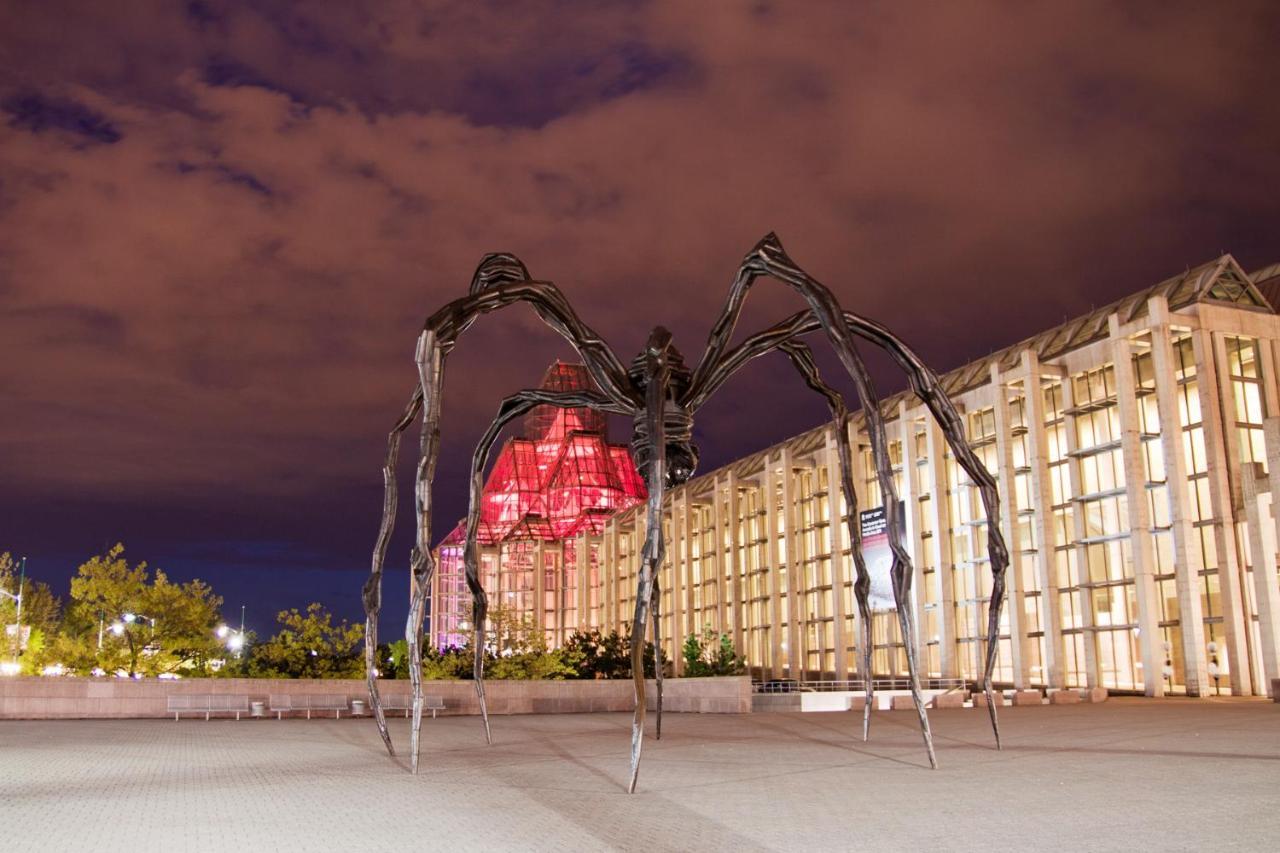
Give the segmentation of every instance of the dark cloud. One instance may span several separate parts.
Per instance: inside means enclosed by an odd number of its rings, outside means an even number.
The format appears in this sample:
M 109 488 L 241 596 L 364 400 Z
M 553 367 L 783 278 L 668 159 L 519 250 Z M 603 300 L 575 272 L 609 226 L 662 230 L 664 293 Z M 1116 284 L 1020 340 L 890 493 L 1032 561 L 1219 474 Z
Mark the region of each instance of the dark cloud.
M 82 104 L 66 99 L 50 98 L 34 92 L 12 94 L 0 103 L 0 109 L 9 115 L 9 127 L 40 133 L 51 131 L 59 131 L 74 136 L 77 142 L 92 144 L 110 144 L 118 142 L 123 135 L 106 117 Z
M 554 280 L 627 362 L 659 322 L 694 362 L 742 254 L 770 229 L 849 306 L 891 324 L 943 370 L 1228 250 L 1250 269 L 1279 259 L 1280 115 L 1271 102 L 1280 82 L 1274 51 L 1280 20 L 1274 4 L 1237 2 L 1229 15 L 1201 4 L 796 4 L 371 2 L 326 3 L 138 0 L 126 5 L 50 1 L 0 5 L 0 387 L 4 388 L 0 546 L 28 552 L 53 575 L 119 537 L 138 555 L 259 596 L 264 611 L 302 602 L 314 587 L 353 617 L 377 519 L 384 438 L 414 383 L 413 341 L 424 316 L 463 292 L 484 252 L 514 251 L 536 276 Z M 479 321 L 450 358 L 437 528 L 443 532 L 462 510 L 465 461 L 502 395 L 536 381 L 549 360 L 572 353 L 525 308 Z M 825 408 L 797 385 L 784 361 L 753 364 L 701 414 L 696 433 L 707 468 L 821 422 Z M 799 307 L 794 293 L 762 285 L 752 293 L 741 331 L 760 329 Z M 884 362 L 874 361 L 882 387 L 903 384 Z M 826 373 L 839 371 L 816 344 Z

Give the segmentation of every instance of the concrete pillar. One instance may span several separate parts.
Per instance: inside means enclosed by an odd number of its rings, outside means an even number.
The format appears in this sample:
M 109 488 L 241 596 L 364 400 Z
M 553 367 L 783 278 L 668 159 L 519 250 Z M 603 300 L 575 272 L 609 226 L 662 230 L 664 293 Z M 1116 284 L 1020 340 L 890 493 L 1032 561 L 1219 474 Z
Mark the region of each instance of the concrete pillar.
M 1276 528 L 1268 526 L 1262 536 L 1267 545 L 1262 558 L 1255 556 L 1253 564 L 1253 582 L 1258 614 L 1260 651 L 1259 658 L 1261 684 L 1258 691 L 1276 698 L 1271 679 L 1280 678 L 1275 668 L 1280 653 L 1275 646 L 1280 640 L 1280 603 L 1277 599 L 1276 554 Z M 1280 415 L 1280 384 L 1276 368 L 1276 342 L 1268 337 L 1259 340 L 1260 356 L 1260 371 L 1265 405 L 1264 430 L 1268 471 L 1270 476 L 1271 511 L 1273 518 L 1280 517 L 1276 508 L 1280 475 L 1276 465 L 1280 460 L 1280 450 L 1275 449 L 1280 443 L 1280 427 L 1272 426 L 1269 431 L 1266 423 Z M 1261 564 L 1264 574 L 1259 576 L 1258 569 Z
M 996 439 L 997 467 L 996 475 L 1002 505 L 1001 530 L 1010 552 L 1010 565 L 1006 575 L 1006 611 L 1010 638 L 1012 679 L 1015 689 L 1024 689 L 1030 685 L 1030 666 L 1026 652 L 1025 603 L 1023 568 L 1022 563 L 1025 557 L 1018 535 L 1019 508 L 1016 497 L 1011 428 L 1011 416 L 1005 379 L 996 364 L 991 364 L 990 371 Z
M 782 645 L 785 639 L 781 627 L 781 610 L 779 584 L 780 557 L 777 537 L 778 519 L 776 491 L 778 486 L 775 463 L 767 457 L 765 461 L 763 501 L 766 511 L 766 559 L 768 566 L 767 576 L 770 590 L 770 663 L 772 676 L 776 678 L 782 676 L 783 652 Z
M 1147 479 L 1143 455 L 1136 382 L 1134 374 L 1132 345 L 1128 338 L 1120 334 L 1118 315 L 1112 314 L 1109 318 L 1121 436 L 1121 451 L 1126 489 L 1131 561 L 1138 611 L 1139 642 L 1143 672 L 1143 691 L 1148 696 L 1163 696 L 1165 682 L 1162 673 L 1164 659 L 1159 630 L 1159 608 L 1154 577 L 1155 556 L 1153 550 L 1150 510 L 1146 487 Z
M 680 570 L 684 593 L 683 604 L 684 617 L 681 628 L 676 630 L 680 635 L 680 644 L 674 651 L 678 655 L 686 637 L 690 635 L 700 635 L 705 621 L 696 603 L 699 591 L 701 567 L 695 570 L 694 545 L 699 534 L 700 524 L 699 515 L 693 502 L 688 485 L 682 487 L 683 497 L 683 516 L 682 521 L 684 541 L 682 564 Z
M 1149 301 L 1149 312 L 1153 320 L 1161 321 L 1151 328 L 1152 359 L 1161 429 L 1161 440 L 1170 513 L 1170 534 L 1172 538 L 1182 655 L 1185 669 L 1184 681 L 1189 696 L 1201 696 L 1207 685 L 1206 658 L 1200 575 L 1203 565 L 1200 543 L 1192 525 L 1183 430 L 1168 315 L 1167 301 L 1160 297 Z
M 710 565 L 715 574 L 716 604 L 716 631 L 722 634 L 727 632 L 726 613 L 726 597 L 728 592 L 726 578 L 726 557 L 725 553 L 726 533 L 724 524 L 723 479 L 719 473 L 713 478 L 712 495 L 713 550 L 710 560 Z
M 828 550 L 830 557 L 832 592 L 832 609 L 835 676 L 836 680 L 848 680 L 849 674 L 845 630 L 846 613 L 844 592 L 846 579 L 846 560 L 842 552 L 842 528 L 847 530 L 842 509 L 843 504 L 842 479 L 839 457 L 840 450 L 835 433 L 836 426 L 830 426 L 826 433 L 824 460 L 827 472 L 828 491 L 826 499 L 828 503 Z
M 1223 622 L 1223 647 L 1229 666 L 1229 684 L 1234 695 L 1252 695 L 1252 687 L 1243 600 L 1235 533 L 1235 500 L 1229 474 L 1232 464 L 1238 464 L 1239 454 L 1233 451 L 1236 439 L 1232 396 L 1222 335 L 1198 328 L 1191 334 L 1199 379 L 1198 386 L 1207 460 L 1210 495 L 1214 510 L 1213 530 L 1219 565 L 1218 572 Z
M 787 576 L 787 656 L 791 678 L 804 679 L 805 663 L 800 631 L 803 581 L 795 533 L 795 514 L 796 500 L 795 467 L 790 446 L 785 444 L 780 452 L 782 500 L 781 513 L 783 532 L 780 546 L 785 557 L 782 561 Z
M 533 552 L 533 589 L 534 607 L 533 620 L 536 628 L 544 632 L 555 629 L 554 620 L 551 624 L 547 624 L 545 609 L 545 543 L 539 539 L 535 544 Z
M 868 481 L 874 478 L 874 474 L 864 462 L 864 451 L 869 443 L 869 439 L 864 440 L 859 427 L 863 422 L 860 416 L 857 421 L 851 418 L 849 427 L 850 431 L 851 472 L 858 512 L 853 515 L 853 523 L 861 525 L 859 513 L 869 510 L 877 505 L 870 496 Z M 854 637 L 855 663 L 860 678 L 874 678 L 874 649 L 871 650 L 873 672 L 864 674 L 861 670 L 864 630 L 862 615 L 857 611 L 856 596 L 854 603 L 855 627 Z M 851 562 L 849 571 L 856 572 Z M 871 627 L 874 638 L 874 623 Z
M 1257 604 L 1261 666 L 1263 678 L 1262 688 L 1271 696 L 1270 686 L 1273 679 L 1280 679 L 1280 587 L 1278 583 L 1276 558 L 1277 524 L 1276 498 L 1280 493 L 1280 476 L 1276 476 L 1276 467 L 1280 460 L 1280 418 L 1273 417 L 1265 419 L 1264 426 L 1270 477 L 1263 474 L 1258 465 L 1250 465 L 1242 473 L 1252 561 L 1255 600 Z M 1261 494 L 1269 491 L 1270 525 L 1263 513 Z
M 669 611 L 664 616 L 664 628 L 670 639 L 670 656 L 676 676 L 681 675 L 684 669 L 683 655 L 679 654 L 687 635 L 688 603 L 687 595 L 688 589 L 688 499 L 687 486 L 682 486 L 670 495 L 669 528 L 664 566 L 669 568 L 663 579 L 663 607 Z
M 439 588 L 439 561 L 440 549 L 436 548 L 434 557 L 436 561 L 436 569 L 429 580 L 425 610 L 425 635 L 430 646 L 438 648 L 442 645 L 443 636 L 442 631 L 443 623 L 440 610 L 442 603 Z M 412 598 L 413 590 L 412 573 L 410 573 L 410 601 Z
M 619 527 L 622 520 L 615 518 L 608 523 L 604 540 L 605 549 L 604 560 L 605 567 L 602 586 L 602 630 L 609 631 L 621 628 L 617 604 L 617 591 L 618 579 L 622 569 L 619 552 Z
M 1036 546 L 1034 565 L 1040 582 L 1042 627 L 1045 635 L 1043 668 L 1045 681 L 1049 688 L 1065 688 L 1060 604 L 1055 559 L 1056 540 L 1053 523 L 1053 494 L 1048 468 L 1049 454 L 1048 435 L 1046 430 L 1041 365 L 1035 353 L 1028 349 L 1022 351 L 1022 366 L 1024 374 L 1024 409 L 1027 422 L 1027 462 L 1030 469 L 1030 485 L 1034 514 L 1032 521 Z
M 925 650 L 923 608 L 923 544 L 921 536 L 919 489 L 916 481 L 918 470 L 915 437 L 914 420 L 904 400 L 899 402 L 897 423 L 901 450 L 902 472 L 899 494 L 904 506 L 904 515 L 906 528 L 904 544 L 912 559 L 912 573 L 911 605 L 915 636 L 909 640 L 915 647 L 917 661 L 927 661 Z
M 940 427 L 931 419 L 926 424 L 926 446 L 929 462 L 929 479 L 931 524 L 933 532 L 930 545 L 931 557 L 938 585 L 938 629 L 941 678 L 954 679 L 960 677 L 955 620 L 954 567 L 952 558 L 950 509 L 947 491 L 946 444 Z
M 593 622 L 590 605 L 590 560 L 591 544 L 589 535 L 583 534 L 574 541 L 576 571 L 577 577 L 577 618 L 576 623 L 573 627 L 579 630 L 589 630 Z
M 614 518 L 607 522 L 600 544 L 600 581 L 598 623 L 601 631 L 607 633 L 617 625 L 612 604 L 612 584 L 617 571 L 614 541 L 618 520 Z
M 743 624 L 745 609 L 742 586 L 742 558 L 739 533 L 741 520 L 739 486 L 736 474 L 731 467 L 726 478 L 728 493 L 727 505 L 729 517 L 728 559 L 731 572 L 730 584 L 733 642 L 739 653 L 745 655 Z
M 1272 679 L 1280 678 L 1280 588 L 1277 577 L 1276 547 L 1268 547 L 1262 560 L 1255 559 L 1254 573 L 1263 651 L 1264 670 L 1269 688 Z M 1280 503 L 1280 417 L 1273 416 L 1264 419 L 1264 437 L 1267 449 L 1269 488 L 1271 499 L 1271 511 L 1275 526 L 1276 537 L 1272 543 L 1280 542 L 1280 511 L 1276 511 Z
M 1094 622 L 1091 590 L 1087 584 L 1090 578 L 1086 549 L 1082 541 L 1086 538 L 1085 521 L 1080 504 L 1075 501 L 1072 514 L 1074 542 L 1080 586 L 1077 595 L 1083 624 L 1086 677 L 1086 686 L 1090 688 L 1099 686 L 1100 676 L 1097 656 L 1096 639 L 1092 630 Z M 1082 493 L 1079 462 L 1076 454 L 1079 449 L 1076 415 L 1071 413 L 1075 405 L 1074 384 L 1070 375 L 1064 377 L 1062 384 L 1062 400 L 1066 415 L 1064 420 L 1067 454 L 1072 459 L 1067 463 L 1072 501 Z

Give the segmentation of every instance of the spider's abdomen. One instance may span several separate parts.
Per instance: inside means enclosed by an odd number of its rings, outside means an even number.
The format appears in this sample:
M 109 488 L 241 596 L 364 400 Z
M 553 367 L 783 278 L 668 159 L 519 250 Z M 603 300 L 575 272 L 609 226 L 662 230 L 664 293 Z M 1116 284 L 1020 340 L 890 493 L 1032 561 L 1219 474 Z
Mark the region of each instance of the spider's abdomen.
M 694 474 L 698 461 L 698 449 L 692 442 L 692 415 L 669 399 L 664 409 L 663 426 L 666 461 L 666 486 L 669 488 L 684 484 Z M 652 486 L 649 482 L 649 464 L 653 445 L 650 439 L 647 413 L 642 411 L 635 416 L 633 423 L 633 435 L 630 448 L 633 459 L 647 486 Z
M 661 327 L 653 329 L 646 349 L 632 361 L 628 373 L 632 384 L 647 399 L 650 383 L 656 381 L 664 382 L 663 395 L 665 400 L 662 419 L 666 466 L 664 481 L 667 487 L 682 485 L 692 476 L 698 461 L 698 450 L 692 443 L 692 414 L 678 402 L 688 390 L 692 376 L 679 351 L 671 342 L 670 332 Z M 647 485 L 651 490 L 649 463 L 652 457 L 653 442 L 650 433 L 650 415 L 646 407 L 634 416 L 631 452 L 633 459 Z

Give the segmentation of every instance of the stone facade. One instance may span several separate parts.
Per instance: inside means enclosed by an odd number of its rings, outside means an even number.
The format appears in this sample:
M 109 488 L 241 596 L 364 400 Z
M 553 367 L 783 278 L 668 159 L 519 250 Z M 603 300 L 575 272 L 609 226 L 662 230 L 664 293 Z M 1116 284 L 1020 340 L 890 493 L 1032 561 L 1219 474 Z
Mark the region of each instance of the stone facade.
M 0 719 L 160 718 L 173 716 L 166 711 L 166 697 L 175 694 L 247 695 L 251 701 L 266 700 L 270 694 L 339 696 L 369 701 L 364 680 L 184 679 L 180 680 L 55 678 L 0 678 Z M 486 695 L 491 715 L 631 711 L 634 706 L 633 686 L 629 680 L 601 680 L 597 681 L 486 681 Z M 664 711 L 697 713 L 747 713 L 751 711 L 751 685 L 747 677 L 665 679 L 664 684 Z M 443 698 L 446 715 L 480 714 L 472 681 L 426 681 L 423 693 Z M 380 682 L 383 697 L 409 695 L 409 681 Z M 652 709 L 657 686 L 650 680 L 646 693 Z

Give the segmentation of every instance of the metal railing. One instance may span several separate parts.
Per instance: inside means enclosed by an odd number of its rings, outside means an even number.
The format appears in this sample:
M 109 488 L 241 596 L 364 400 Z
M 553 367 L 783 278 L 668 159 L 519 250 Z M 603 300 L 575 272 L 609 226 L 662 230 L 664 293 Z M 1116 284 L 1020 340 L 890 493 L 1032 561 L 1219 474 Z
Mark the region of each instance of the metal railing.
M 863 679 L 840 680 L 800 680 L 783 678 L 751 682 L 753 693 L 771 694 L 776 693 L 830 692 L 865 692 L 865 683 Z M 920 685 L 922 690 L 964 691 L 969 686 L 967 681 L 957 678 L 928 678 L 921 680 Z M 875 692 L 905 690 L 910 690 L 910 679 L 904 676 L 895 677 L 877 677 L 872 679 L 872 687 Z

